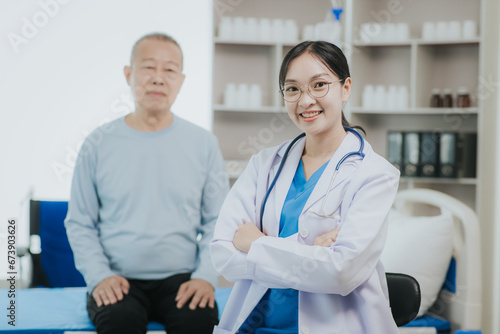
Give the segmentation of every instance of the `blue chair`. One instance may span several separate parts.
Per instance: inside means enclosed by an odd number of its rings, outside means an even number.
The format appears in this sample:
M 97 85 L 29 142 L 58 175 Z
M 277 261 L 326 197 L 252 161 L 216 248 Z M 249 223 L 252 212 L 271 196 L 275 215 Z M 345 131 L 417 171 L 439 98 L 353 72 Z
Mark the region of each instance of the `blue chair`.
M 84 278 L 75 267 L 73 253 L 67 237 L 64 222 L 68 209 L 68 202 L 64 201 L 46 201 L 30 200 L 30 237 L 39 236 L 41 252 L 37 255 L 30 251 L 33 265 L 33 272 L 30 287 L 84 287 L 85 283 Z

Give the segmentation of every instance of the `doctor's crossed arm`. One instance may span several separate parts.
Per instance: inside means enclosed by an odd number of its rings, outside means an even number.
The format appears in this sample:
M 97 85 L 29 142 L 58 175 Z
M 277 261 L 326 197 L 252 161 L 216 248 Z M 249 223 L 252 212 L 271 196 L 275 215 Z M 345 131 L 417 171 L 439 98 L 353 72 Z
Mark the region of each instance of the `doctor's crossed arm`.
M 265 234 L 259 230 L 255 224 L 250 222 L 246 222 L 238 227 L 233 240 L 233 245 L 239 250 L 243 252 L 248 253 L 249 250 L 253 242 L 259 238 L 265 236 Z
M 322 234 L 314 239 L 314 241 L 313 245 L 318 246 L 329 247 L 335 242 L 340 231 L 340 227 L 337 227 L 333 229 Z
M 266 235 L 259 230 L 254 223 L 247 222 L 239 226 L 235 234 L 233 241 L 233 245 L 239 250 L 243 252 L 248 253 L 252 243 L 261 237 Z M 322 234 L 314 239 L 313 245 L 318 246 L 329 247 L 335 242 L 340 230 L 338 227 L 333 229 Z

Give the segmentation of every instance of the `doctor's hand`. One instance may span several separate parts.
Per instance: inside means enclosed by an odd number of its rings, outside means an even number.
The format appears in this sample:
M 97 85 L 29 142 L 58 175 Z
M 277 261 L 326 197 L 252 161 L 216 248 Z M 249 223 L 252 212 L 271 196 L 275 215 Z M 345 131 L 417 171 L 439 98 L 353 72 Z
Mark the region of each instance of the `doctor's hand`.
M 340 230 L 340 228 L 335 228 L 315 238 L 313 245 L 318 246 L 329 247 L 335 242 Z
M 255 224 L 248 222 L 239 226 L 237 230 L 233 239 L 233 245 L 239 250 L 243 252 L 248 253 L 251 245 L 254 241 L 263 236 L 266 235 L 260 231 Z
M 119 276 L 110 276 L 101 281 L 93 290 L 92 295 L 98 307 L 102 306 L 103 304 L 107 306 L 107 305 L 114 304 L 123 299 L 123 294 L 127 295 L 129 291 L 130 286 L 128 280 L 123 277 Z
M 202 279 L 192 279 L 180 285 L 175 301 L 177 301 L 177 308 L 182 308 L 191 298 L 191 302 L 189 304 L 189 309 L 194 310 L 199 306 L 200 308 L 204 308 L 208 305 L 210 308 L 214 308 L 215 304 L 214 287 L 208 282 Z

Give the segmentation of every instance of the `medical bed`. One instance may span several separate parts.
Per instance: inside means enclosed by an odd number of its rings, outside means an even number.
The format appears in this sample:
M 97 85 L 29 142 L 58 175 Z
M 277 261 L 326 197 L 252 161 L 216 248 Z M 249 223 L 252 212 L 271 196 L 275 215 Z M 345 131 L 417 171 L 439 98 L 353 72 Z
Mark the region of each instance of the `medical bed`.
M 417 251 L 424 254 L 427 250 L 425 241 L 433 240 L 432 229 L 426 229 L 424 234 L 419 235 L 418 229 L 413 230 L 411 223 L 440 222 L 435 219 L 437 211 L 440 215 L 448 215 L 452 217 L 451 240 L 450 255 L 452 259 L 448 268 L 442 288 L 435 301 L 424 316 L 419 317 L 399 331 L 405 334 L 452 333 L 456 330 L 471 331 L 480 330 L 482 311 L 481 296 L 482 292 L 481 283 L 481 262 L 479 232 L 479 225 L 477 217 L 473 210 L 458 200 L 443 193 L 428 189 L 409 189 L 398 192 L 393 208 L 396 213 L 405 215 L 411 218 L 406 230 L 399 231 L 399 233 L 412 233 L 412 238 L 417 239 L 422 246 Z M 439 254 L 426 254 L 427 256 L 422 259 L 426 262 L 431 262 L 429 258 Z M 423 270 L 427 270 L 431 263 L 422 263 Z M 388 240 L 391 234 L 391 222 L 389 222 Z M 404 272 L 413 276 L 418 279 L 418 275 L 411 272 Z M 395 270 L 386 265 L 386 270 L 391 272 Z M 391 245 L 386 245 L 386 252 Z M 397 251 L 404 252 L 399 247 Z M 425 288 L 421 282 L 421 289 Z M 422 215 L 432 215 L 427 217 Z M 384 263 L 384 253 L 382 259 Z
M 425 189 L 412 189 L 399 192 L 394 205 L 394 210 L 410 215 L 416 215 L 414 208 L 423 203 L 438 208 L 440 212 L 446 212 L 452 215 L 454 220 L 453 237 L 453 264 L 448 273 L 444 287 L 434 305 L 427 314 L 416 319 L 406 326 L 399 329 L 402 334 L 453 333 L 454 329 L 471 330 L 480 329 L 481 313 L 481 281 L 478 221 L 473 211 L 461 202 L 445 194 Z M 8 325 L 6 317 L 0 324 L 0 331 L 15 334 L 28 333 L 61 334 L 67 331 L 73 334 L 78 332 L 93 333 L 95 329 L 89 320 L 86 311 L 86 291 L 84 287 L 75 288 L 49 288 L 21 289 L 17 291 L 16 306 L 16 327 Z M 223 309 L 230 292 L 230 288 L 218 288 L 215 292 L 220 314 Z M 10 301 L 5 290 L 0 290 L 0 308 L 5 310 Z M 148 328 L 151 333 L 164 333 L 162 325 L 151 322 Z
M 61 334 L 65 333 L 77 334 L 74 332 L 95 333 L 95 328 L 89 320 L 86 308 L 86 288 L 82 287 L 77 287 L 73 288 L 44 288 L 20 289 L 16 291 L 17 297 L 15 301 L 16 312 L 15 315 L 15 327 L 8 324 L 9 319 L 3 314 L 8 311 L 2 312 L 2 321 L 0 321 L 0 332 L 4 333 L 19 334 Z M 230 292 L 231 288 L 218 288 L 215 293 L 219 314 L 223 310 Z M 163 325 L 156 322 L 151 322 L 148 326 L 148 333 L 165 333 Z M 0 309 L 5 310 L 10 301 L 7 297 L 7 290 L 3 289 L 0 292 Z

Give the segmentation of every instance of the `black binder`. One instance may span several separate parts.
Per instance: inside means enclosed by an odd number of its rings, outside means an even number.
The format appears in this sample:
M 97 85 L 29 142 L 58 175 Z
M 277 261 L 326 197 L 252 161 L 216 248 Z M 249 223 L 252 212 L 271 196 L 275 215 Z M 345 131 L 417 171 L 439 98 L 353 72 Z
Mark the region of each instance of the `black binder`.
M 459 133 L 457 140 L 457 177 L 464 178 L 476 178 L 477 147 L 477 133 Z
M 456 157 L 457 139 L 457 134 L 449 132 L 443 132 L 440 137 L 440 168 L 439 175 L 440 177 L 455 178 L 457 177 L 457 161 Z
M 399 170 L 402 171 L 403 148 L 403 132 L 398 132 L 390 131 L 388 134 L 388 161 L 395 167 Z
M 437 177 L 439 174 L 439 133 L 429 132 L 422 132 L 420 139 L 420 154 L 419 175 L 423 177 Z
M 415 132 L 405 132 L 403 142 L 404 142 L 403 157 L 403 166 L 402 175 L 407 176 L 413 177 L 418 176 L 419 168 L 419 163 L 420 153 L 419 155 L 420 147 L 420 138 L 419 133 Z

